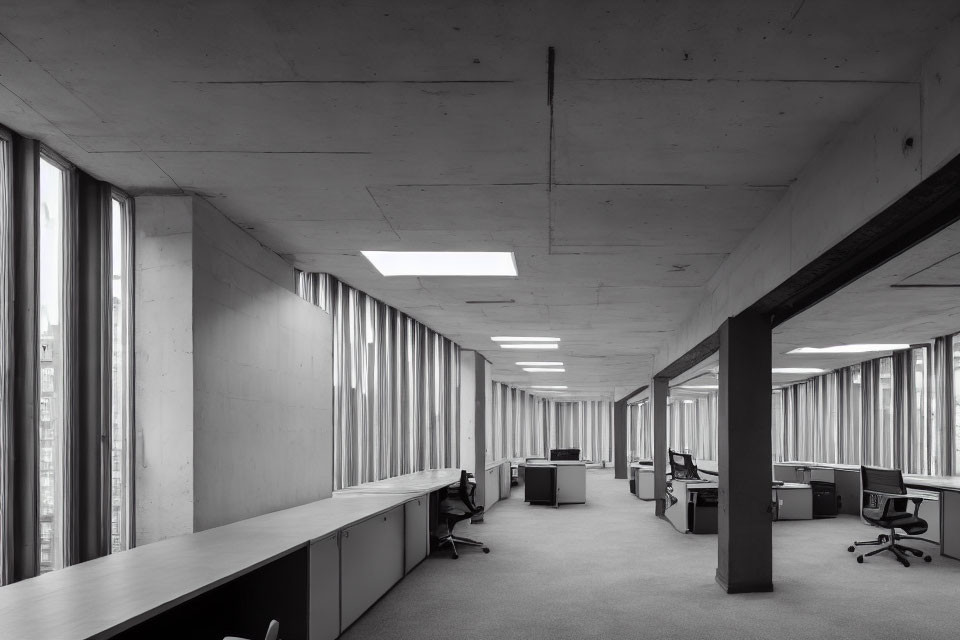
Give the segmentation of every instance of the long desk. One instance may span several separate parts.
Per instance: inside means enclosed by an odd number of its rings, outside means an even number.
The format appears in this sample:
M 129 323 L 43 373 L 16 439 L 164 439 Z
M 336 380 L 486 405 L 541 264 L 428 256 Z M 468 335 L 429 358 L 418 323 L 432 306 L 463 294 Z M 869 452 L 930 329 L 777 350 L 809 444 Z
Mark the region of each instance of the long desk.
M 941 555 L 960 560 L 960 476 L 935 476 L 904 474 L 904 484 L 909 488 L 932 491 L 938 494 L 939 509 L 935 516 L 939 521 L 939 525 L 930 528 L 939 529 L 940 537 Z M 783 470 L 800 467 L 831 469 L 835 471 L 838 495 L 842 495 L 841 512 L 860 514 L 860 466 L 835 463 L 821 463 L 798 461 L 787 461 L 774 464 L 775 474 L 779 468 Z M 935 518 L 920 515 L 929 521 Z M 845 487 L 841 494 L 841 484 Z
M 316 640 L 336 637 L 405 573 L 405 505 L 458 480 L 459 470 L 448 469 L 409 475 L 335 493 L 333 497 L 197 533 L 183 535 L 83 563 L 0 588 L 0 637 L 21 640 L 78 640 L 92 638 L 222 637 L 228 634 L 259 638 L 271 616 L 281 621 L 283 638 Z

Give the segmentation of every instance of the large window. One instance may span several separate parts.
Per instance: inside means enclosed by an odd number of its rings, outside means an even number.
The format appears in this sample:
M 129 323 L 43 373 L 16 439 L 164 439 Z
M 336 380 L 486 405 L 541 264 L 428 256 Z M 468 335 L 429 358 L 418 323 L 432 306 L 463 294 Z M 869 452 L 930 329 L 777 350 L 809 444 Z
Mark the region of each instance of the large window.
M 39 213 L 38 236 L 39 268 L 38 296 L 39 326 L 39 430 L 38 434 L 40 573 L 64 566 L 65 424 L 64 285 L 64 228 L 68 211 L 68 170 L 47 156 L 41 156 L 39 164 Z
M 110 487 L 110 551 L 119 552 L 131 546 L 132 483 L 132 368 L 132 263 L 132 228 L 129 200 L 118 194 L 111 199 L 111 364 Z

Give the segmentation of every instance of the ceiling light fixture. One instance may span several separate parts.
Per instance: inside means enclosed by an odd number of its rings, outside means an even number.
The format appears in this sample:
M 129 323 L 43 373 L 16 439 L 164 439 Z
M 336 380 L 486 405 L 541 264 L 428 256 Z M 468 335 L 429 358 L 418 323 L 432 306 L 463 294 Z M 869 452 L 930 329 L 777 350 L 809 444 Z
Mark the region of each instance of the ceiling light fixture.
M 679 387 L 680 389 L 697 390 L 715 390 L 719 389 L 719 385 L 683 385 Z
M 909 344 L 851 344 L 849 345 L 839 345 L 827 347 L 800 347 L 787 352 L 788 355 L 793 354 L 842 354 L 893 351 L 911 348 Z
M 771 373 L 778 374 L 813 374 L 826 373 L 826 370 L 820 368 L 804 367 L 787 367 L 785 368 L 773 368 Z
M 533 385 L 530 387 L 534 389 L 549 390 L 564 390 L 568 388 L 567 386 L 559 385 Z
M 529 343 L 534 342 L 555 343 L 559 343 L 562 339 L 554 337 L 525 337 L 503 336 L 495 336 L 490 338 L 491 340 L 498 343 L 505 342 L 525 342 Z
M 383 276 L 518 276 L 514 254 L 510 252 L 468 252 L 446 251 L 360 251 Z
M 499 346 L 504 349 L 534 349 L 541 350 L 558 349 L 558 344 L 554 343 L 503 343 Z
M 540 366 L 547 367 L 560 366 L 564 366 L 563 362 L 537 361 L 531 361 L 527 362 L 516 362 L 515 364 L 519 366 Z
M 527 372 L 565 372 L 565 368 L 560 368 L 538 367 L 525 367 L 523 370 Z

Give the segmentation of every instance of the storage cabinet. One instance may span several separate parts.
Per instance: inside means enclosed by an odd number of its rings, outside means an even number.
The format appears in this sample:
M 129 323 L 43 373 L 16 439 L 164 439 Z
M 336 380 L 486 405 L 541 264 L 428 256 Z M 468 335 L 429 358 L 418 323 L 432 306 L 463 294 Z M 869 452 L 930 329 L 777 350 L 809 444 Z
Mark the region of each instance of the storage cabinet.
M 398 581 L 404 576 L 404 506 L 402 505 L 341 530 L 341 607 L 340 624 L 341 632 L 345 630 Z
M 334 534 L 311 542 L 309 546 L 309 634 L 310 640 L 333 640 L 340 635 L 340 562 L 338 540 L 338 534 Z

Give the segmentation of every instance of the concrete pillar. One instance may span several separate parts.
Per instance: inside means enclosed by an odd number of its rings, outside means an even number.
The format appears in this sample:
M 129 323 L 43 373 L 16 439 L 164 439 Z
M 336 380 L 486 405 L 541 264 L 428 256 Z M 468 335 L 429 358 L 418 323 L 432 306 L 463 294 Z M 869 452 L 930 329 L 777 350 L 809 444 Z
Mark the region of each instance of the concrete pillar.
M 627 444 L 627 400 L 623 399 L 615 402 L 613 418 L 614 418 L 613 434 L 614 438 L 614 455 L 615 479 L 627 479 L 628 475 Z
M 771 328 L 769 318 L 753 312 L 745 312 L 724 322 L 720 329 L 719 417 L 718 425 L 719 490 L 717 582 L 729 593 L 772 591 L 771 440 Z
M 651 387 L 651 394 L 653 429 L 653 456 L 654 476 L 655 514 L 662 517 L 665 511 L 667 444 L 667 401 L 669 385 L 669 379 L 664 377 L 654 377 Z
M 487 423 L 491 416 L 488 407 L 490 400 L 490 373 L 489 364 L 477 351 L 461 350 L 461 388 L 460 453 L 460 467 L 475 475 L 476 487 L 474 502 L 479 506 L 486 505 L 485 486 L 486 443 Z M 482 517 L 474 520 L 481 521 Z

